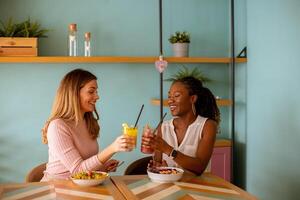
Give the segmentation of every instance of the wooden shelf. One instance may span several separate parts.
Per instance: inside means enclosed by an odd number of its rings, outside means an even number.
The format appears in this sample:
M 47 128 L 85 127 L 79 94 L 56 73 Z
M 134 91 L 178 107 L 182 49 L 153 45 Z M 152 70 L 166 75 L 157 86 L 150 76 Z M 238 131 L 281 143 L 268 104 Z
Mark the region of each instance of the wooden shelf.
M 38 56 L 34 57 L 0 57 L 0 63 L 154 63 L 159 57 L 138 57 L 108 56 L 104 56 L 82 57 L 56 56 L 51 56 L 47 57 L 43 56 Z M 230 58 L 220 58 L 198 57 L 184 57 L 180 58 L 176 57 L 164 57 L 170 63 L 228 63 L 232 62 Z M 236 62 L 239 63 L 247 62 L 247 58 L 236 58 Z
M 232 101 L 228 99 L 217 99 L 216 102 L 217 100 L 217 105 L 220 106 L 230 106 L 232 105 Z M 151 99 L 151 104 L 156 105 L 160 105 L 160 99 Z M 163 100 L 163 106 L 168 106 L 167 100 L 165 100 L 167 99 Z
M 225 139 L 216 139 L 214 146 L 215 147 L 231 147 L 232 145 L 232 144 L 231 140 Z
M 201 57 L 181 57 L 183 58 L 175 57 L 167 57 L 165 58 L 168 62 L 173 63 L 230 63 L 231 61 L 231 59 L 229 58 L 219 58 Z M 237 63 L 242 63 L 247 62 L 247 58 L 236 58 L 235 61 Z

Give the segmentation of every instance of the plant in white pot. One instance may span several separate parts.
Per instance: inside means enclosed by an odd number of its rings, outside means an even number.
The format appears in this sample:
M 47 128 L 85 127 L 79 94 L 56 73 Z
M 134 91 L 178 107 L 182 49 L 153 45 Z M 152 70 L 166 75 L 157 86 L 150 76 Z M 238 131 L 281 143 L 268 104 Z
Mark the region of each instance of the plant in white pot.
M 172 45 L 173 51 L 175 57 L 188 57 L 189 53 L 189 52 L 190 34 L 185 31 L 181 32 L 178 31 L 174 33 L 176 34 L 171 35 L 169 39 L 169 41 Z

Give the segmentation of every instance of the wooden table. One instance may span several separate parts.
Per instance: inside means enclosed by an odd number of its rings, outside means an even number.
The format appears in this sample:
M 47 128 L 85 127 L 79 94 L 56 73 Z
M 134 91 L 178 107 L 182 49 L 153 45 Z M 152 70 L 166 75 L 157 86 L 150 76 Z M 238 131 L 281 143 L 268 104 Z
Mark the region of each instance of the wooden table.
M 47 182 L 26 183 L 16 184 L 0 184 L 0 200 L 13 200 L 20 199 L 25 200 L 29 199 L 44 200 L 48 200 L 57 199 L 61 200 L 70 199 L 74 200 L 89 199 L 105 199 L 109 200 L 113 199 L 122 200 L 157 200 L 161 199 L 176 200 L 215 200 L 219 199 L 236 200 L 246 199 L 253 200 L 256 198 L 243 190 L 220 178 L 208 173 L 206 173 L 198 177 L 186 175 L 178 182 L 172 183 L 157 183 L 151 182 L 147 175 L 139 175 L 113 176 L 102 184 L 94 187 L 84 187 L 76 185 L 70 180 L 59 180 Z
M 20 199 L 25 200 L 29 199 L 50 200 L 58 199 L 62 200 L 69 199 L 79 200 L 84 199 L 102 199 L 108 200 L 115 199 L 126 200 L 109 178 L 104 183 L 98 186 L 92 187 L 83 187 L 76 185 L 70 180 L 63 180 L 47 182 L 24 183 L 20 184 L 0 184 L 0 200 L 13 200 Z
M 151 182 L 149 178 L 145 175 L 138 175 L 116 176 L 111 177 L 112 180 L 127 200 L 157 200 L 161 199 L 176 200 L 174 199 L 183 200 L 208 200 L 227 199 L 237 200 L 246 199 L 253 200 L 258 198 L 251 195 L 245 191 L 222 179 L 209 173 L 205 173 L 199 177 L 185 175 L 179 182 L 171 183 L 157 183 Z

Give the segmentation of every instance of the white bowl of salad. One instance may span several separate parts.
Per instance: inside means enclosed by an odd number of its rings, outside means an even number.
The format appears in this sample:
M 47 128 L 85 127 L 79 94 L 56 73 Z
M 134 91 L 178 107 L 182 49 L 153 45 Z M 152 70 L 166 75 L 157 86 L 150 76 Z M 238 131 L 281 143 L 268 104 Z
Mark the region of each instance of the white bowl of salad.
M 156 168 L 151 168 L 147 170 L 148 177 L 150 178 L 152 182 L 167 183 L 174 182 L 179 180 L 182 178 L 184 171 L 183 169 L 174 167 L 158 167 Z
M 75 174 L 74 174 L 70 177 L 73 182 L 78 185 L 83 186 L 95 186 L 100 184 L 104 182 L 109 175 L 108 173 L 99 171 L 82 171 L 84 172 L 79 172 Z

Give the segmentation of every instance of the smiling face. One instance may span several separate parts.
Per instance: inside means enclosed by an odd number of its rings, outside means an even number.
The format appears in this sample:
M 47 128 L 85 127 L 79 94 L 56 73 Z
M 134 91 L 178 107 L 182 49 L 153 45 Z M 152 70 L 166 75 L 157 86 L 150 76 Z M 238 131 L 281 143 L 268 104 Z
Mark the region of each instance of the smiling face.
M 195 95 L 189 95 L 189 91 L 188 90 L 184 84 L 180 82 L 176 82 L 171 85 L 168 95 L 168 104 L 172 115 L 175 116 L 180 116 L 184 115 L 188 113 L 193 113 L 192 109 L 192 105 L 196 100 L 197 96 Z
M 95 110 L 95 106 L 97 101 L 99 98 L 97 90 L 98 88 L 97 81 L 95 80 L 91 80 L 83 86 L 80 90 L 80 105 L 81 111 L 83 114 L 87 112 L 92 112 Z

